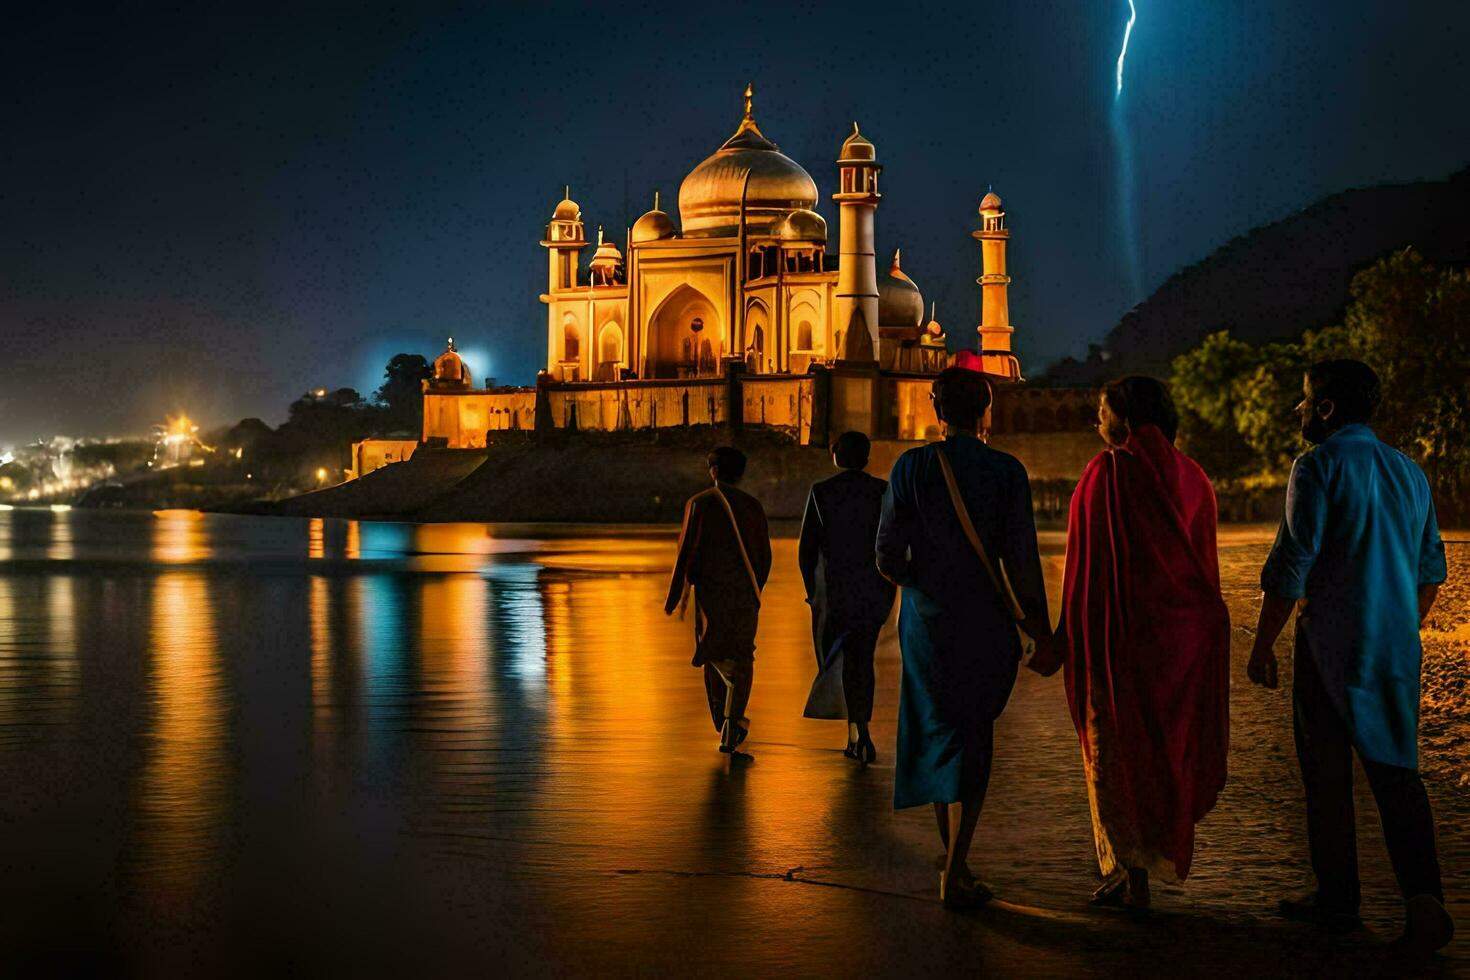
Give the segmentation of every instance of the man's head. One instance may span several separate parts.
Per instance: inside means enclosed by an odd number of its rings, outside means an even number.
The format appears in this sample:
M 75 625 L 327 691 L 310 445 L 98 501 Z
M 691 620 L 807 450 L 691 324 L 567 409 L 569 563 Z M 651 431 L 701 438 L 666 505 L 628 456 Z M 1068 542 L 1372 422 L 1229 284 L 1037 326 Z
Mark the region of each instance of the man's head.
M 730 484 L 738 483 L 746 469 L 746 455 L 734 447 L 722 446 L 711 451 L 707 457 L 711 478 L 718 482 Z
M 991 391 L 987 379 L 978 372 L 962 368 L 950 367 L 941 372 L 932 383 L 931 396 L 938 418 L 948 426 L 965 431 L 975 431 L 991 402 Z
M 1303 398 L 1296 408 L 1303 436 L 1312 443 L 1320 443 L 1343 426 L 1370 421 L 1381 399 L 1381 384 L 1375 371 L 1363 362 L 1351 359 L 1335 359 L 1315 363 L 1308 368 L 1303 383 Z
M 865 468 L 869 459 L 871 444 L 869 439 L 864 433 L 856 431 L 848 431 L 841 434 L 833 444 L 832 449 L 835 464 L 841 469 L 860 470 Z
M 1167 387 L 1156 379 L 1145 376 L 1128 376 L 1108 383 L 1104 388 L 1099 403 L 1099 433 L 1109 446 L 1120 447 L 1126 442 L 1131 431 L 1141 426 L 1150 424 L 1156 426 L 1171 443 L 1176 439 L 1178 425 L 1178 414 Z

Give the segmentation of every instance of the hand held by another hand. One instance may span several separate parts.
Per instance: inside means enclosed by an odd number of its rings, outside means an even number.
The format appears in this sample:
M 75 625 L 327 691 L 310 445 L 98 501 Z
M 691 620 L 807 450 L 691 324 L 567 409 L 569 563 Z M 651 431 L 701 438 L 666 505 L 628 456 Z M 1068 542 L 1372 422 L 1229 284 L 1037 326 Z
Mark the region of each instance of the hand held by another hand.
M 1056 673 L 1062 665 L 1062 649 L 1051 636 L 1044 635 L 1035 641 L 1035 651 L 1026 664 L 1027 668 L 1042 676 L 1050 676 Z
M 1271 647 L 1257 647 L 1253 649 L 1247 668 L 1248 677 L 1251 681 L 1268 689 L 1276 689 L 1278 685 L 1278 661 Z

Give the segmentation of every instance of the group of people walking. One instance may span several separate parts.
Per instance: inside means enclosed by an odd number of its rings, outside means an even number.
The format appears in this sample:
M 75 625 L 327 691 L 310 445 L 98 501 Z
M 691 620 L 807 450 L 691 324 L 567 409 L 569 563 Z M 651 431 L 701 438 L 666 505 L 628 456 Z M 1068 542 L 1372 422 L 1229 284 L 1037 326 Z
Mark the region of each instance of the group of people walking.
M 992 394 L 983 374 L 952 367 L 935 378 L 931 395 L 946 438 L 901 454 L 886 481 L 865 474 L 870 442 L 861 433 L 844 433 L 832 447 L 839 474 L 811 487 L 797 557 L 811 610 L 818 669 L 805 714 L 849 721 L 846 755 L 867 764 L 878 754 L 868 729 L 873 703 L 875 646 L 898 591 L 901 668 L 894 807 L 932 806 L 945 853 L 939 893 L 945 908 L 973 908 L 992 898 L 967 863 L 990 777 L 994 728 L 1023 664 L 1044 676 L 1060 671 L 1081 749 L 1101 882 L 1093 902 L 1140 909 L 1150 905 L 1150 880 L 1181 881 L 1190 873 L 1196 824 L 1210 812 L 1226 782 L 1229 735 L 1230 622 L 1220 588 L 1214 491 L 1202 468 L 1173 446 L 1179 419 L 1164 384 L 1135 376 L 1108 384 L 1099 400 L 1098 429 L 1106 448 L 1086 467 L 1071 501 L 1060 621 L 1052 628 L 1026 472 L 1020 461 L 987 445 L 980 433 Z M 1368 425 L 1380 399 L 1379 378 L 1362 362 L 1335 359 L 1308 369 L 1298 410 L 1302 434 L 1314 445 L 1292 467 L 1284 518 L 1261 577 L 1263 596 L 1247 676 L 1267 688 L 1277 687 L 1276 639 L 1297 609 L 1293 689 L 1295 741 L 1303 779 L 1315 890 L 1278 906 L 1282 915 L 1340 929 L 1358 924 L 1359 898 L 1351 758 L 1357 752 L 1378 805 L 1390 858 L 1407 907 L 1402 946 L 1419 952 L 1444 947 L 1454 934 L 1442 891 L 1430 804 L 1417 769 L 1420 627 L 1447 572 L 1428 482 L 1413 461 L 1377 439 Z M 772 564 L 767 523 L 759 501 L 738 489 L 746 457 L 728 446 L 709 454 L 711 486 L 687 504 L 666 612 L 694 603 L 696 651 L 722 752 L 742 761 L 761 593 Z

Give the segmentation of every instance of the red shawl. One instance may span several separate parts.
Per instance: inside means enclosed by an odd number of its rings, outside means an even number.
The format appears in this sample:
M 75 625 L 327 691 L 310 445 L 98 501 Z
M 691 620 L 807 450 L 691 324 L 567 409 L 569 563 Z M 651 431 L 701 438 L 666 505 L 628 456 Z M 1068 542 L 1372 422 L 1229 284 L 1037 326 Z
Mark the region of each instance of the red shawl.
M 1181 880 L 1187 875 L 1192 858 L 1194 826 L 1213 807 L 1225 781 L 1228 740 L 1229 620 L 1220 591 L 1216 544 L 1216 505 L 1212 487 L 1200 466 L 1173 447 L 1156 426 L 1146 425 L 1135 430 L 1123 448 L 1102 453 L 1088 465 L 1071 501 L 1062 613 L 1065 677 L 1070 707 L 1088 770 L 1105 811 L 1132 829 L 1123 836 L 1172 861 Z

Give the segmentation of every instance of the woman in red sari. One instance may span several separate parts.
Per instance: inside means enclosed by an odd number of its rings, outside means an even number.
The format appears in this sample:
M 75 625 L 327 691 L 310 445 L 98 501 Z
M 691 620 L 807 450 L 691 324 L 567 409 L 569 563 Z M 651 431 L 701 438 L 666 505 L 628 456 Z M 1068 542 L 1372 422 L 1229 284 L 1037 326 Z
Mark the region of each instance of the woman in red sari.
M 1071 501 L 1061 622 L 1052 658 L 1031 664 L 1043 674 L 1063 666 L 1070 709 L 1081 744 L 1102 884 L 1093 898 L 1095 903 L 1147 908 L 1150 875 L 1172 883 L 1185 879 L 1191 866 L 1195 825 L 1212 809 L 1225 782 L 1228 735 L 1229 620 L 1220 591 L 1216 546 L 1216 502 L 1204 470 L 1173 446 L 1178 418 L 1166 387 L 1150 377 L 1128 377 L 1106 386 L 1099 405 L 1099 430 L 1108 447 L 1087 466 Z

